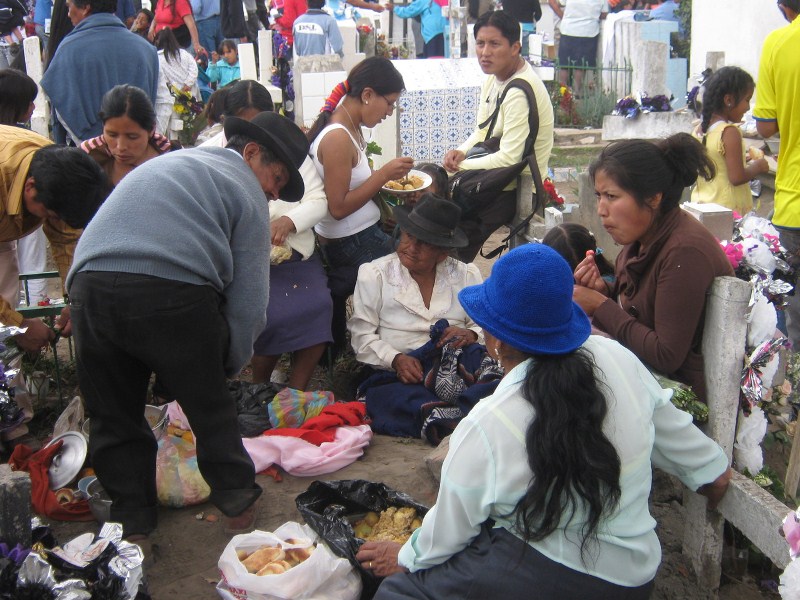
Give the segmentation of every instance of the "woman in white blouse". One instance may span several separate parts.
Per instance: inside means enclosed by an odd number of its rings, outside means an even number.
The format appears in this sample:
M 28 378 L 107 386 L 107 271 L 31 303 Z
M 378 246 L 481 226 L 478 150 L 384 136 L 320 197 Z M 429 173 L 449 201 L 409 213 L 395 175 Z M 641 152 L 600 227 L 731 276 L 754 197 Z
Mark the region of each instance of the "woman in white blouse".
M 692 417 L 670 404 L 671 391 L 662 390 L 637 358 L 614 340 L 590 335 L 589 319 L 572 300 L 573 278 L 569 265 L 552 249 L 541 244 L 528 244 L 514 250 L 496 262 L 491 277 L 483 284 L 463 289 L 458 296 L 467 313 L 483 328 L 487 349 L 501 361 L 506 373 L 493 395 L 484 399 L 456 426 L 443 467 L 438 499 L 407 543 L 370 542 L 363 545 L 357 556 L 363 567 L 387 578 L 376 593 L 375 600 L 458 598 L 639 600 L 650 597 L 661 551 L 647 503 L 652 480 L 651 463 L 679 477 L 686 486 L 708 497 L 713 509 L 726 491 L 731 472 L 724 451 L 692 424 Z
M 453 348 L 464 348 L 480 340 L 480 329 L 459 304 L 457 294 L 464 287 L 479 283 L 482 279 L 476 265 L 464 263 L 450 256 L 451 250 L 467 244 L 466 235 L 457 227 L 461 211 L 457 205 L 432 194 L 425 194 L 412 209 L 402 205 L 394 208 L 394 215 L 401 232 L 396 252 L 363 265 L 359 269 L 353 300 L 354 310 L 348 326 L 357 360 L 378 370 L 393 371 L 401 384 L 422 384 L 424 374 L 421 360 L 408 354 L 431 340 L 431 326 L 442 318 L 450 323 L 440 337 L 439 347 L 449 342 Z M 414 393 L 401 387 L 390 394 L 391 398 L 377 399 L 380 394 L 366 394 L 367 410 L 373 420 L 373 430 L 394 435 L 420 435 L 416 402 L 425 402 L 424 397 L 403 398 L 406 392 Z M 389 401 L 396 401 L 397 406 L 388 409 Z

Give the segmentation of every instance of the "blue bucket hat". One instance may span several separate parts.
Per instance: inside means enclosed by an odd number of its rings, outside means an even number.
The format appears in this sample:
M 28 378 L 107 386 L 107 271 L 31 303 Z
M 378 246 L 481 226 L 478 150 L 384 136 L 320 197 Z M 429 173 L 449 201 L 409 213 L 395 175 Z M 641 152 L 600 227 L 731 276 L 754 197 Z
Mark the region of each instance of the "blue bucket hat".
M 590 335 L 591 327 L 588 317 L 572 299 L 574 281 L 573 274 L 567 262 L 553 249 L 542 244 L 527 244 L 514 249 L 495 263 L 490 277 L 481 284 L 464 288 L 459 293 L 460 303 L 471 318 L 494 337 L 523 352 L 534 354 L 566 354 L 579 348 Z

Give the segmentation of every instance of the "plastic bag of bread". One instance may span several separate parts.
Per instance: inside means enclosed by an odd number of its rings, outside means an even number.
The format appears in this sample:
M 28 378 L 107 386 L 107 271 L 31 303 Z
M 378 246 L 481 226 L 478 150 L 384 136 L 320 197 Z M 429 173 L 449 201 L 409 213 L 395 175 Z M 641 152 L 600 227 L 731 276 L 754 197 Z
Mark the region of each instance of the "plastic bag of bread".
M 219 595 L 226 600 L 286 600 L 290 599 L 337 600 L 356 600 L 360 597 L 362 589 L 361 579 L 348 560 L 336 557 L 310 527 L 294 522 L 287 522 L 274 532 L 255 531 L 251 533 L 234 536 L 223 551 L 218 563 L 222 576 L 217 588 Z

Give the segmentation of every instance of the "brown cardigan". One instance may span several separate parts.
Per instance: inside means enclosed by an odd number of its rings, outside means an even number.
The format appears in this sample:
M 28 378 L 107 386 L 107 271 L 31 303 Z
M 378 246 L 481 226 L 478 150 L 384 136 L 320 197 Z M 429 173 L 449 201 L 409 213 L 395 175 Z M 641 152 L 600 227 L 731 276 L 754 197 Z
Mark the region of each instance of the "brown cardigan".
M 616 261 L 616 282 L 612 297 L 602 303 L 594 313 L 593 323 L 628 348 L 650 367 L 678 381 L 691 385 L 700 400 L 706 401 L 701 345 L 706 297 L 715 277 L 733 275 L 733 269 L 716 239 L 700 222 L 678 207 L 659 219 L 657 237 L 642 251 L 638 242 L 625 246 Z

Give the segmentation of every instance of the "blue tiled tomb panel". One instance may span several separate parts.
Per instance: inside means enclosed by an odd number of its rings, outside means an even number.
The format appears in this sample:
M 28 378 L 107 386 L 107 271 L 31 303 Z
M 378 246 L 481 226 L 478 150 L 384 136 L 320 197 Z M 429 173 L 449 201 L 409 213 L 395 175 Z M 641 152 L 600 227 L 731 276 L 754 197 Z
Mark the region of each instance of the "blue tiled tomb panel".
M 413 125 L 414 129 L 423 128 L 427 129 L 429 125 L 429 114 L 424 111 L 415 112 L 412 116 L 413 120 Z

